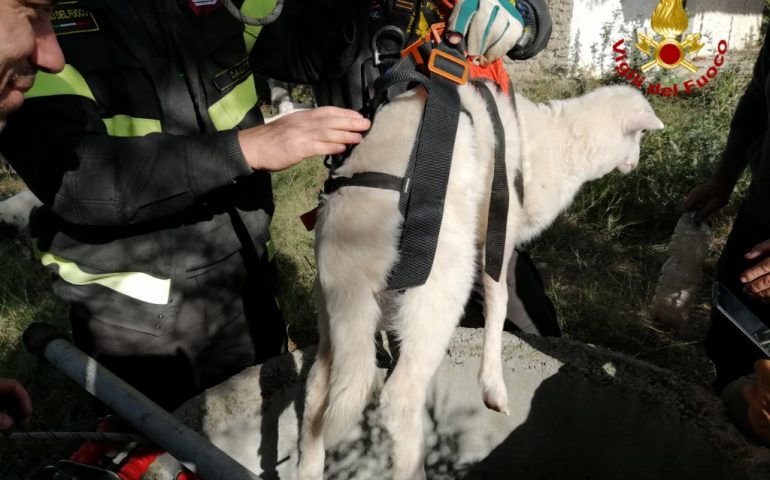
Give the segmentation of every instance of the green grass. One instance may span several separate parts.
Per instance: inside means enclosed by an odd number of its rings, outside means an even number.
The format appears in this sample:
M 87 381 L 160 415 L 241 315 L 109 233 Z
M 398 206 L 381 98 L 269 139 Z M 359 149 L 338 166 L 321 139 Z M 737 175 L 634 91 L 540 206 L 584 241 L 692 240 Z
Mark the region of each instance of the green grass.
M 34 321 L 48 322 L 57 326 L 62 333 L 69 335 L 66 306 L 56 299 L 50 291 L 49 273 L 34 259 L 28 238 L 8 229 L 0 229 L 0 318 L 0 375 L 17 379 L 25 385 L 33 399 L 34 411 L 30 431 L 70 431 L 93 430 L 95 417 L 90 408 L 90 397 L 72 382 L 65 378 L 52 367 L 38 360 L 24 348 L 21 342 L 21 334 L 28 324 Z M 66 458 L 77 445 L 70 443 L 11 443 L 0 437 L 0 478 L 7 480 L 22 478 L 27 474 L 59 458 Z M 0 189 L 8 193 L 18 190 L 22 185 L 19 181 L 6 174 L 0 182 Z
M 280 279 L 278 298 L 288 326 L 292 346 L 302 347 L 317 342 L 315 311 L 312 295 L 312 288 L 315 276 L 315 258 L 313 249 L 314 233 L 307 231 L 300 219 L 301 215 L 315 208 L 319 192 L 328 173 L 321 158 L 312 158 L 293 168 L 274 175 L 274 192 L 276 203 L 276 212 L 271 229 L 276 245 L 276 257 L 279 267 Z
M 543 235 L 528 247 L 546 282 L 547 290 L 555 304 L 565 336 L 619 351 L 678 372 L 686 379 L 705 384 L 710 380 L 711 367 L 702 354 L 700 342 L 706 326 L 709 304 L 708 292 L 715 261 L 738 201 L 734 201 L 713 220 L 712 254 L 706 264 L 699 298 L 691 320 L 683 329 L 652 323 L 646 314 L 660 268 L 667 257 L 666 246 L 679 215 L 679 206 L 688 191 L 709 174 L 724 142 L 732 111 L 750 75 L 750 64 L 722 70 L 716 82 L 695 97 L 651 98 L 654 108 L 667 127 L 644 137 L 640 167 L 628 176 L 612 175 L 585 186 L 570 209 Z M 20 343 L 20 334 L 30 321 L 50 321 L 68 335 L 67 308 L 51 295 L 47 272 L 31 257 L 26 238 L 4 229 L 0 237 L 0 375 L 19 378 L 30 389 L 36 409 L 31 430 L 76 430 L 93 428 L 94 415 L 86 394 L 26 352 Z M 293 347 L 302 347 L 317 341 L 312 293 L 315 270 L 312 232 L 306 232 L 298 216 L 313 208 L 327 172 L 318 158 L 274 176 L 277 209 L 272 229 L 280 272 L 279 299 L 288 324 Z M 37 467 L 71 452 L 73 444 L 11 445 L 0 439 L 0 479 L 23 478 Z M 560 98 L 579 94 L 615 80 L 611 78 L 598 80 L 560 79 L 518 85 L 532 99 Z M 0 172 L 0 196 L 6 196 L 22 187 L 22 183 L 6 172 Z

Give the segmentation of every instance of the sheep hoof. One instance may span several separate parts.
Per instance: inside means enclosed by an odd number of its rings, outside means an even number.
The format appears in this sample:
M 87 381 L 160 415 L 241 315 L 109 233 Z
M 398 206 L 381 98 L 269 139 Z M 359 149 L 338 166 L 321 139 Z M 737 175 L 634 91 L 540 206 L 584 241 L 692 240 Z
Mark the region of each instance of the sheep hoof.
M 504 388 L 489 388 L 484 390 L 483 399 L 485 405 L 488 409 L 509 415 L 510 415 L 510 411 L 508 405 L 507 393 Z

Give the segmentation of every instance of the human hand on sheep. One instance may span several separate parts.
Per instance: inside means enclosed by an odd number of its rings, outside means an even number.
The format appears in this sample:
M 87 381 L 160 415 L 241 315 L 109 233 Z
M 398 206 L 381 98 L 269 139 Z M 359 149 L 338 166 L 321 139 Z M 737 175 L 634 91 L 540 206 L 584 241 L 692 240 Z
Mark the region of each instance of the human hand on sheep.
M 758 378 L 757 383 L 746 385 L 743 389 L 743 395 L 748 404 L 748 417 L 749 423 L 756 435 L 765 442 L 770 443 L 770 360 L 763 359 L 755 362 L 754 368 Z
M 744 292 L 752 298 L 765 302 L 770 302 L 770 240 L 766 240 L 756 245 L 748 252 L 743 257 L 748 260 L 758 260 L 758 262 L 742 273 L 740 279 L 744 286 Z
M 481 65 L 486 65 L 500 58 L 515 47 L 524 32 L 525 22 L 521 14 L 517 9 L 515 0 L 457 0 L 448 21 L 446 38 L 449 43 L 456 45 L 465 39 L 469 58 Z
M 286 169 L 300 162 L 307 157 L 322 155 L 337 154 L 344 152 L 348 144 L 359 144 L 362 139 L 361 133 L 369 129 L 371 122 L 356 111 L 328 106 L 291 113 L 267 124 L 257 126 L 238 132 L 238 140 L 245 158 L 252 169 L 275 172 Z

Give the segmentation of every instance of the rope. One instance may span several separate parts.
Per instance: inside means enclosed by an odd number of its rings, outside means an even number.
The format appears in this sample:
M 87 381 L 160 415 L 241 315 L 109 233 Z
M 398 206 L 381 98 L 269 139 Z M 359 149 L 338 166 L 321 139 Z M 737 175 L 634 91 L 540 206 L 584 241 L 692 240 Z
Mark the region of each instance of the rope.
M 257 26 L 263 26 L 271 23 L 277 20 L 283 9 L 283 0 L 277 0 L 276 4 L 271 13 L 263 17 L 257 18 L 247 16 L 229 0 L 222 0 L 225 7 L 231 15 L 243 23 L 248 25 Z

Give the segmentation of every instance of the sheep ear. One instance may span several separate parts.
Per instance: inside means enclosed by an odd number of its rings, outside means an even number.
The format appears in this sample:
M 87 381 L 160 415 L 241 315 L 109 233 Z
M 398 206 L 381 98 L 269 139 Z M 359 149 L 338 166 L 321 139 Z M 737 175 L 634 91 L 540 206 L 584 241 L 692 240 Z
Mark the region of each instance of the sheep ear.
M 634 133 L 643 130 L 647 130 L 660 129 L 664 127 L 664 125 L 654 114 L 643 111 L 636 111 L 629 114 L 624 118 L 623 125 L 623 132 L 626 134 Z

